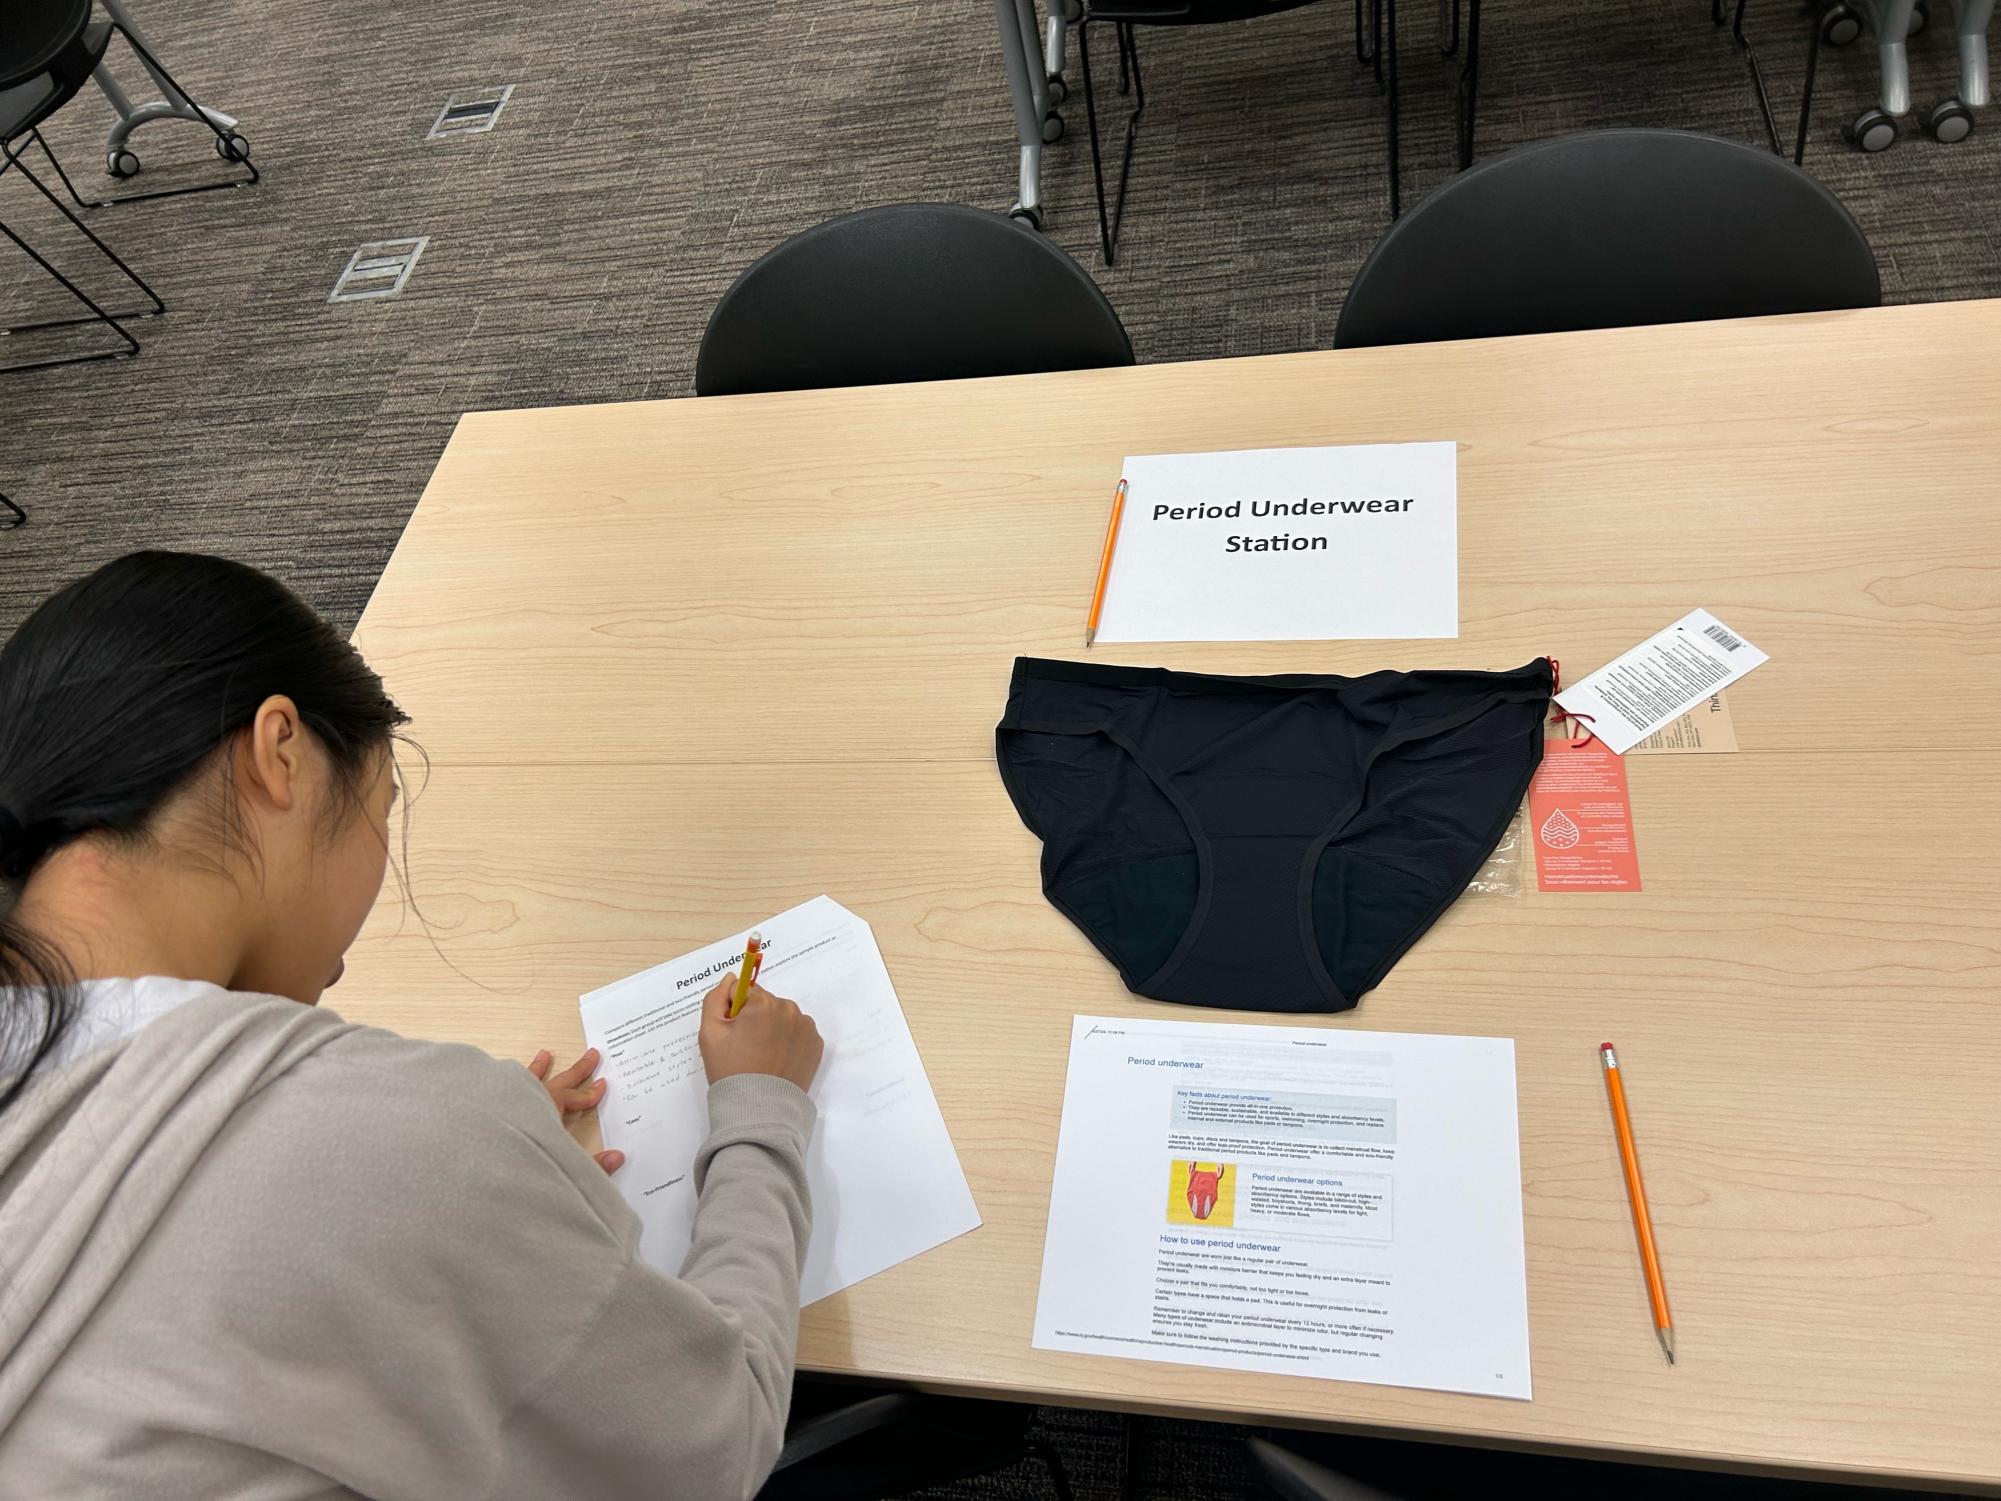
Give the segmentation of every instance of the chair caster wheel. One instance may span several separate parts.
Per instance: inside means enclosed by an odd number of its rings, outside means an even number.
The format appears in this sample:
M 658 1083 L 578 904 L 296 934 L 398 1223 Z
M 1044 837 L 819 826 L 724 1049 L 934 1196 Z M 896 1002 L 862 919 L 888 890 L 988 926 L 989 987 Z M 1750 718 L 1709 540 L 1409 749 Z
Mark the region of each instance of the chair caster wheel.
M 1040 232 L 1043 227 L 1039 210 L 1017 206 L 1010 211 L 1008 217 L 1012 220 L 1035 232 Z
M 120 148 L 108 152 L 106 166 L 107 174 L 116 179 L 124 179 L 136 176 L 141 169 L 139 158 L 129 149 Z
M 1953 97 L 1940 102 L 1927 111 L 1923 118 L 1924 128 L 1941 143 L 1952 144 L 1962 141 L 1973 131 L 1975 121 L 1971 111 L 1959 98 Z
M 1907 28 L 1906 37 L 1915 37 L 1924 30 L 1929 20 L 1928 6 L 1921 1 L 1914 6 Z
M 234 162 L 244 162 L 250 160 L 250 143 L 241 133 L 232 131 L 222 136 L 217 136 L 214 143 L 217 154 L 226 160 Z
M 1844 128 L 1844 135 L 1848 141 L 1862 151 L 1873 154 L 1887 150 L 1898 139 L 1899 129 L 1894 118 L 1879 108 L 1873 106 L 1866 109 Z
M 1042 139 L 1045 144 L 1052 144 L 1062 139 L 1065 133 L 1065 123 L 1062 116 L 1053 112 L 1044 119 L 1042 126 Z
M 1853 44 L 1861 35 L 1863 28 L 1862 18 L 1846 3 L 1837 3 L 1829 8 L 1822 16 L 1819 24 L 1823 42 L 1838 47 L 1843 47 Z
M 1068 97 L 1067 83 L 1061 75 L 1050 75 L 1047 80 L 1048 95 L 1053 106 L 1063 103 Z

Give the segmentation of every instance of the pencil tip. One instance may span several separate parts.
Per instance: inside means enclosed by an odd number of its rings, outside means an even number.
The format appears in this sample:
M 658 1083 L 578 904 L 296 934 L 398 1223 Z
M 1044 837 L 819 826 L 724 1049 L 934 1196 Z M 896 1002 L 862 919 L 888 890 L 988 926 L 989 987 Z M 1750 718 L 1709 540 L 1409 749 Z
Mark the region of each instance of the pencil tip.
M 1671 1366 L 1676 1362 L 1674 1339 L 1672 1329 L 1657 1329 L 1657 1335 Z
M 1088 649 L 1094 645 L 1095 637 L 1095 629 L 1091 628 L 1087 628 L 1085 645 Z

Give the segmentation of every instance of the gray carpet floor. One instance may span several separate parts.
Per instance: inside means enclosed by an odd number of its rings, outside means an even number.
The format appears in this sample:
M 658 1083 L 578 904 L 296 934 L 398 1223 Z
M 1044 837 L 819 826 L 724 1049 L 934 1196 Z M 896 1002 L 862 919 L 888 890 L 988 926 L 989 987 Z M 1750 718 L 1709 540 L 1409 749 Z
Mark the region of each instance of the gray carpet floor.
M 469 409 L 685 396 L 708 309 L 745 263 L 786 235 L 840 211 L 897 199 L 954 200 L 1004 210 L 1014 198 L 1014 146 L 990 7 L 863 0 L 617 0 L 577 7 L 504 0 L 134 0 L 157 48 L 197 97 L 240 116 L 266 180 L 259 188 L 98 210 L 90 220 L 160 291 L 172 311 L 138 324 L 142 358 L 0 379 L 0 488 L 32 511 L 30 526 L 0 535 L 0 633 L 56 582 L 140 545 L 224 551 L 277 572 L 344 626 L 356 619 L 459 414 Z M 1097 274 L 1148 362 L 1289 351 L 1328 345 L 1346 285 L 1387 222 L 1380 101 L 1352 53 L 1351 9 L 1328 3 L 1209 33 L 1147 33 L 1142 39 L 1150 105 L 1117 269 L 1099 266 L 1080 100 L 1069 106 L 1071 137 L 1047 152 L 1047 231 Z M 1481 153 L 1564 131 L 1619 124 L 1677 126 L 1762 142 L 1744 61 L 1698 0 L 1490 0 L 1483 42 Z M 1825 53 L 1808 165 L 1851 206 L 1876 248 L 1890 301 L 2001 295 L 2001 128 L 1946 148 L 1915 132 L 1877 158 L 1844 147 L 1839 124 L 1874 97 L 1871 48 Z M 1453 63 L 1440 58 L 1432 10 L 1404 7 L 1405 187 L 1411 203 L 1450 172 Z M 1228 1430 L 1148 1422 L 1138 1493 L 1171 1498 L 1241 1494 L 1241 1465 Z M 1088 1498 L 1116 1495 L 1126 1456 L 1118 1420 L 1055 1411 L 1042 1416 Z M 431 240 L 403 295 L 334 306 L 327 294 L 358 243 L 421 234 Z M 117 285 L 18 177 L 0 177 L 0 217 L 107 298 Z M 1749 25 L 1782 111 L 1796 103 L 1807 31 L 1794 0 L 1754 0 Z M 138 134 L 148 184 L 196 180 L 221 166 L 196 127 L 169 123 Z M 47 132 L 85 191 L 100 189 L 108 107 L 90 91 Z M 448 95 L 502 82 L 518 85 L 496 131 L 455 140 L 424 139 Z M 0 242 L 0 323 L 62 314 L 61 294 Z M 1911 49 L 1919 102 L 1952 92 L 1952 38 L 1938 25 Z M 998 1498 L 1040 1493 L 1032 1468 L 950 1494 Z M 0 341 L 0 362 L 57 347 L 37 334 Z M 1910 371 L 1953 400 L 1950 371 Z M 1829 406 L 1866 403 L 1867 392 L 1828 391 Z

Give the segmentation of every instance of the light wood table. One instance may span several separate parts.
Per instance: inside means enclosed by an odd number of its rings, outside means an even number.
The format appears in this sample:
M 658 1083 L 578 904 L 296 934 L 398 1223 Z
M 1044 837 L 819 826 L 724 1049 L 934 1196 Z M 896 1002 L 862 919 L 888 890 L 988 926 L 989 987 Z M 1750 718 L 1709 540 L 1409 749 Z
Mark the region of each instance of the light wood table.
M 429 932 L 390 885 L 331 1001 L 348 1016 L 515 1057 L 581 1048 L 578 994 L 825 891 L 873 923 L 986 1223 L 982 1229 L 808 1310 L 802 1364 L 957 1392 L 1766 1469 L 1804 1469 L 2001 1489 L 2001 382 L 2001 302 L 888 388 L 474 414 L 459 426 L 357 632 L 433 762 L 409 824 L 409 879 Z M 1455 642 L 1105 647 L 1096 658 L 1231 672 L 1516 665 L 1543 652 L 1585 671 L 1702 604 L 1773 655 L 1732 694 L 1742 752 L 1631 759 L 1645 893 L 1462 899 L 1339 1027 L 1507 1035 L 1517 1040 L 1535 1398 L 1532 1403 L 1035 1351 L 1029 1341 L 1072 1013 L 1244 1019 L 1137 1000 L 1039 892 L 1037 854 L 993 768 L 993 735 L 1015 653 L 1076 656 L 1110 491 L 1126 453 L 1414 438 L 1459 441 L 1462 637 Z M 1620 1042 L 1678 1326 L 1681 1364 L 1665 1366 L 1651 1330 L 1595 1049 Z

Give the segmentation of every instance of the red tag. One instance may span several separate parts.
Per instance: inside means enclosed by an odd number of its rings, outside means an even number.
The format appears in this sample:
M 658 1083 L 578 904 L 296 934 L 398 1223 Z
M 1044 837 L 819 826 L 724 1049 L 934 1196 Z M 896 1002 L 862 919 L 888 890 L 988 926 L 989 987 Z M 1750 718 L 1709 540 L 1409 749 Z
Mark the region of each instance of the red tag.
M 1539 891 L 1595 891 L 1641 889 L 1624 760 L 1597 738 L 1576 749 L 1565 739 L 1546 740 L 1543 758 L 1529 791 L 1530 822 L 1536 858 Z

